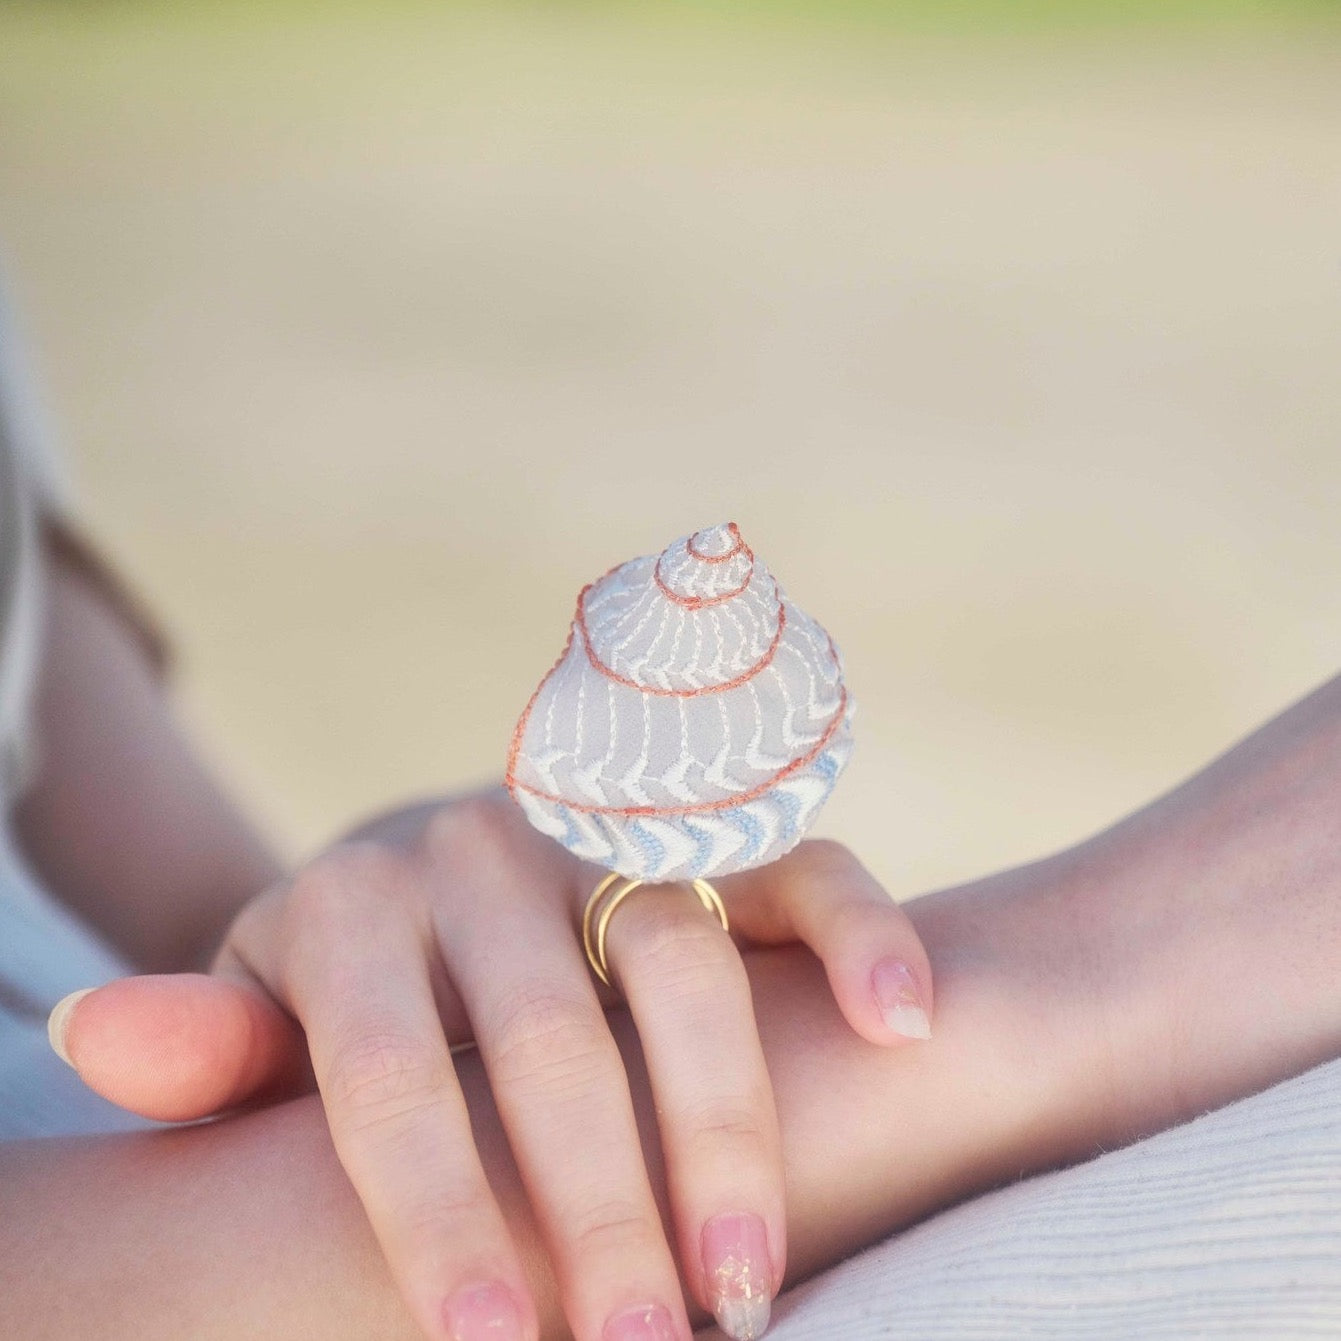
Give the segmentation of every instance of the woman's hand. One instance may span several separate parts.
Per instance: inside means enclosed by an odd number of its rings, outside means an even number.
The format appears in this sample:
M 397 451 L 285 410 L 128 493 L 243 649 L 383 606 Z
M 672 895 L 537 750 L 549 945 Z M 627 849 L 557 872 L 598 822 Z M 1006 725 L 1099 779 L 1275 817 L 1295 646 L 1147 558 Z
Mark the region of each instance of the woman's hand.
M 502 791 L 400 811 L 364 827 L 246 906 L 228 934 L 210 978 L 192 975 L 129 979 L 67 1001 L 53 1013 L 53 1039 L 91 1087 L 123 1106 L 162 1120 L 191 1119 L 292 1091 L 315 1079 L 339 1155 L 414 1316 L 427 1336 L 502 1341 L 536 1336 L 536 1313 L 523 1270 L 478 1158 L 448 1047 L 476 1042 L 548 1250 L 571 1328 L 580 1340 L 689 1337 L 679 1280 L 644 1164 L 625 1072 L 602 1012 L 616 997 L 597 988 L 575 934 L 583 903 L 601 875 L 534 830 Z M 784 1270 L 783 1176 L 777 1121 L 743 966 L 734 946 L 686 888 L 639 889 L 610 922 L 609 962 L 638 1028 L 655 1098 L 679 1260 L 691 1292 L 735 1337 L 759 1336 Z M 770 867 L 717 881 L 736 934 L 751 944 L 804 940 L 823 961 L 835 996 L 852 1028 L 874 1044 L 927 1036 L 931 970 L 908 917 L 840 845 L 811 841 Z

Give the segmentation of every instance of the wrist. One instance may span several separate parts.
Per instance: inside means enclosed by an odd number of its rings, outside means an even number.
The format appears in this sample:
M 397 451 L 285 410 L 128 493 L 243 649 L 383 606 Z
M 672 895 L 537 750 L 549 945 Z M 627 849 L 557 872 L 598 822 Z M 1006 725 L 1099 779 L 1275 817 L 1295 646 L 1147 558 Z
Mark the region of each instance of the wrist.
M 1094 844 L 1097 862 L 1109 871 L 1088 895 L 1090 933 L 1096 947 L 1109 946 L 1101 995 L 1113 1072 L 1120 1079 L 1143 1076 L 1146 1089 L 1126 1096 L 1133 1136 L 1197 1115 L 1301 1072 L 1341 1053 L 1341 999 L 1335 991 L 1336 966 L 1341 960 L 1341 841 L 1333 816 L 1341 790 L 1326 777 L 1278 760 L 1267 778 L 1243 768 L 1231 786 L 1211 790 L 1193 783 L 1164 799 L 1142 823 L 1119 827 Z
M 1130 1137 L 1121 1096 L 1143 1079 L 1128 1067 L 1128 1052 L 1112 1030 L 1110 977 L 1115 970 L 1111 949 L 1095 931 L 1092 918 L 1093 874 L 1075 854 L 1064 855 L 920 898 L 906 905 L 930 955 L 938 1005 L 932 1044 L 958 1051 L 988 1101 L 982 1110 L 983 1148 L 994 1152 L 998 1181 L 1085 1158 Z
M 1335 819 L 1341 799 L 1341 685 L 1341 680 L 1308 698 L 1172 793 L 1103 834 L 1045 861 L 906 904 L 930 955 L 938 1000 L 932 1046 L 978 1069 L 997 1101 L 983 1112 L 984 1145 L 996 1148 L 1004 1175 L 1084 1158 L 1141 1137 L 1303 1071 L 1341 1053 L 1341 997 L 1335 992 L 1335 968 L 1341 960 L 1341 834 Z M 972 1030 L 983 1029 L 991 1048 L 974 1051 Z
M 1070 885 L 1077 960 L 1086 964 L 1111 1088 L 1112 1113 L 1126 1126 L 1113 1139 L 1133 1139 L 1278 1082 L 1341 1053 L 1341 998 L 1335 990 L 1336 966 L 1341 960 L 1341 832 L 1335 819 L 1341 800 L 1341 682 L 1340 678 L 1301 701 L 1169 794 L 1051 863 Z

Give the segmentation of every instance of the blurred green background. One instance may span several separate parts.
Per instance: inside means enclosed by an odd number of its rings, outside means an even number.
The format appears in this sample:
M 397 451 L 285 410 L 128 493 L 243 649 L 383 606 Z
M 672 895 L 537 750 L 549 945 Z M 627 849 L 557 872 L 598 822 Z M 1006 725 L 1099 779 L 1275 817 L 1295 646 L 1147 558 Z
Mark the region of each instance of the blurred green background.
M 1044 852 L 1102 825 L 1176 780 L 1341 663 L 1341 30 L 1335 4 L 707 4 L 675 5 L 0 5 L 0 242 L 46 381 L 83 514 L 174 632 L 184 709 L 223 770 L 292 855 L 389 800 L 498 776 L 515 716 L 562 644 L 576 589 L 611 564 L 728 517 L 843 648 L 859 704 L 857 755 L 824 817 L 901 895 Z

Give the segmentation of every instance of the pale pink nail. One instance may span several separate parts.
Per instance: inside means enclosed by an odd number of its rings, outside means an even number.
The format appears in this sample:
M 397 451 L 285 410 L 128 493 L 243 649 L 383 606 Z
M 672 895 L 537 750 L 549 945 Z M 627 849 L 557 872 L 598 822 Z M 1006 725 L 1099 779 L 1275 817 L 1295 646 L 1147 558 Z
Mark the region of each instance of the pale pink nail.
M 53 1051 L 68 1065 L 73 1066 L 66 1045 L 66 1036 L 74 1009 L 82 999 L 96 988 L 85 988 L 71 993 L 61 999 L 51 1011 L 48 1020 L 48 1038 Z
M 893 1031 L 911 1039 L 928 1039 L 931 1034 L 930 1021 L 922 1001 L 915 977 L 907 964 L 901 961 L 890 959 L 878 964 L 872 974 L 873 991 L 885 1023 Z
M 664 1306 L 657 1304 L 625 1310 L 609 1319 L 603 1330 L 603 1341 L 679 1341 L 670 1313 Z
M 760 1216 L 727 1214 L 715 1217 L 704 1226 L 701 1243 L 703 1263 L 709 1295 L 715 1317 L 721 1329 L 736 1341 L 754 1341 L 763 1334 L 769 1322 L 772 1292 L 772 1274 L 765 1226 Z
M 500 1282 L 487 1282 L 465 1288 L 448 1300 L 444 1308 L 444 1315 L 452 1341 L 523 1341 L 521 1314 L 512 1293 Z

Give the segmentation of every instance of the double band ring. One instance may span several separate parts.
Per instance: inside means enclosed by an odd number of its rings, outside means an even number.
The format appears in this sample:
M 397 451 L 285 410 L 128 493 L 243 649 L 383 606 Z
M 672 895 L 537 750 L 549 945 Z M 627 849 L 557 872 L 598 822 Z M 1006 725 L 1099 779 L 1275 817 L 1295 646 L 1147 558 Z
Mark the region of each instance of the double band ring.
M 604 984 L 613 987 L 606 956 L 606 942 L 610 921 L 619 905 L 644 882 L 638 879 L 624 877 L 612 871 L 602 879 L 588 899 L 583 912 L 582 924 L 583 942 L 587 958 L 593 970 Z M 720 895 L 708 881 L 697 877 L 689 883 L 704 909 L 714 914 L 725 932 L 729 930 L 728 918 Z

